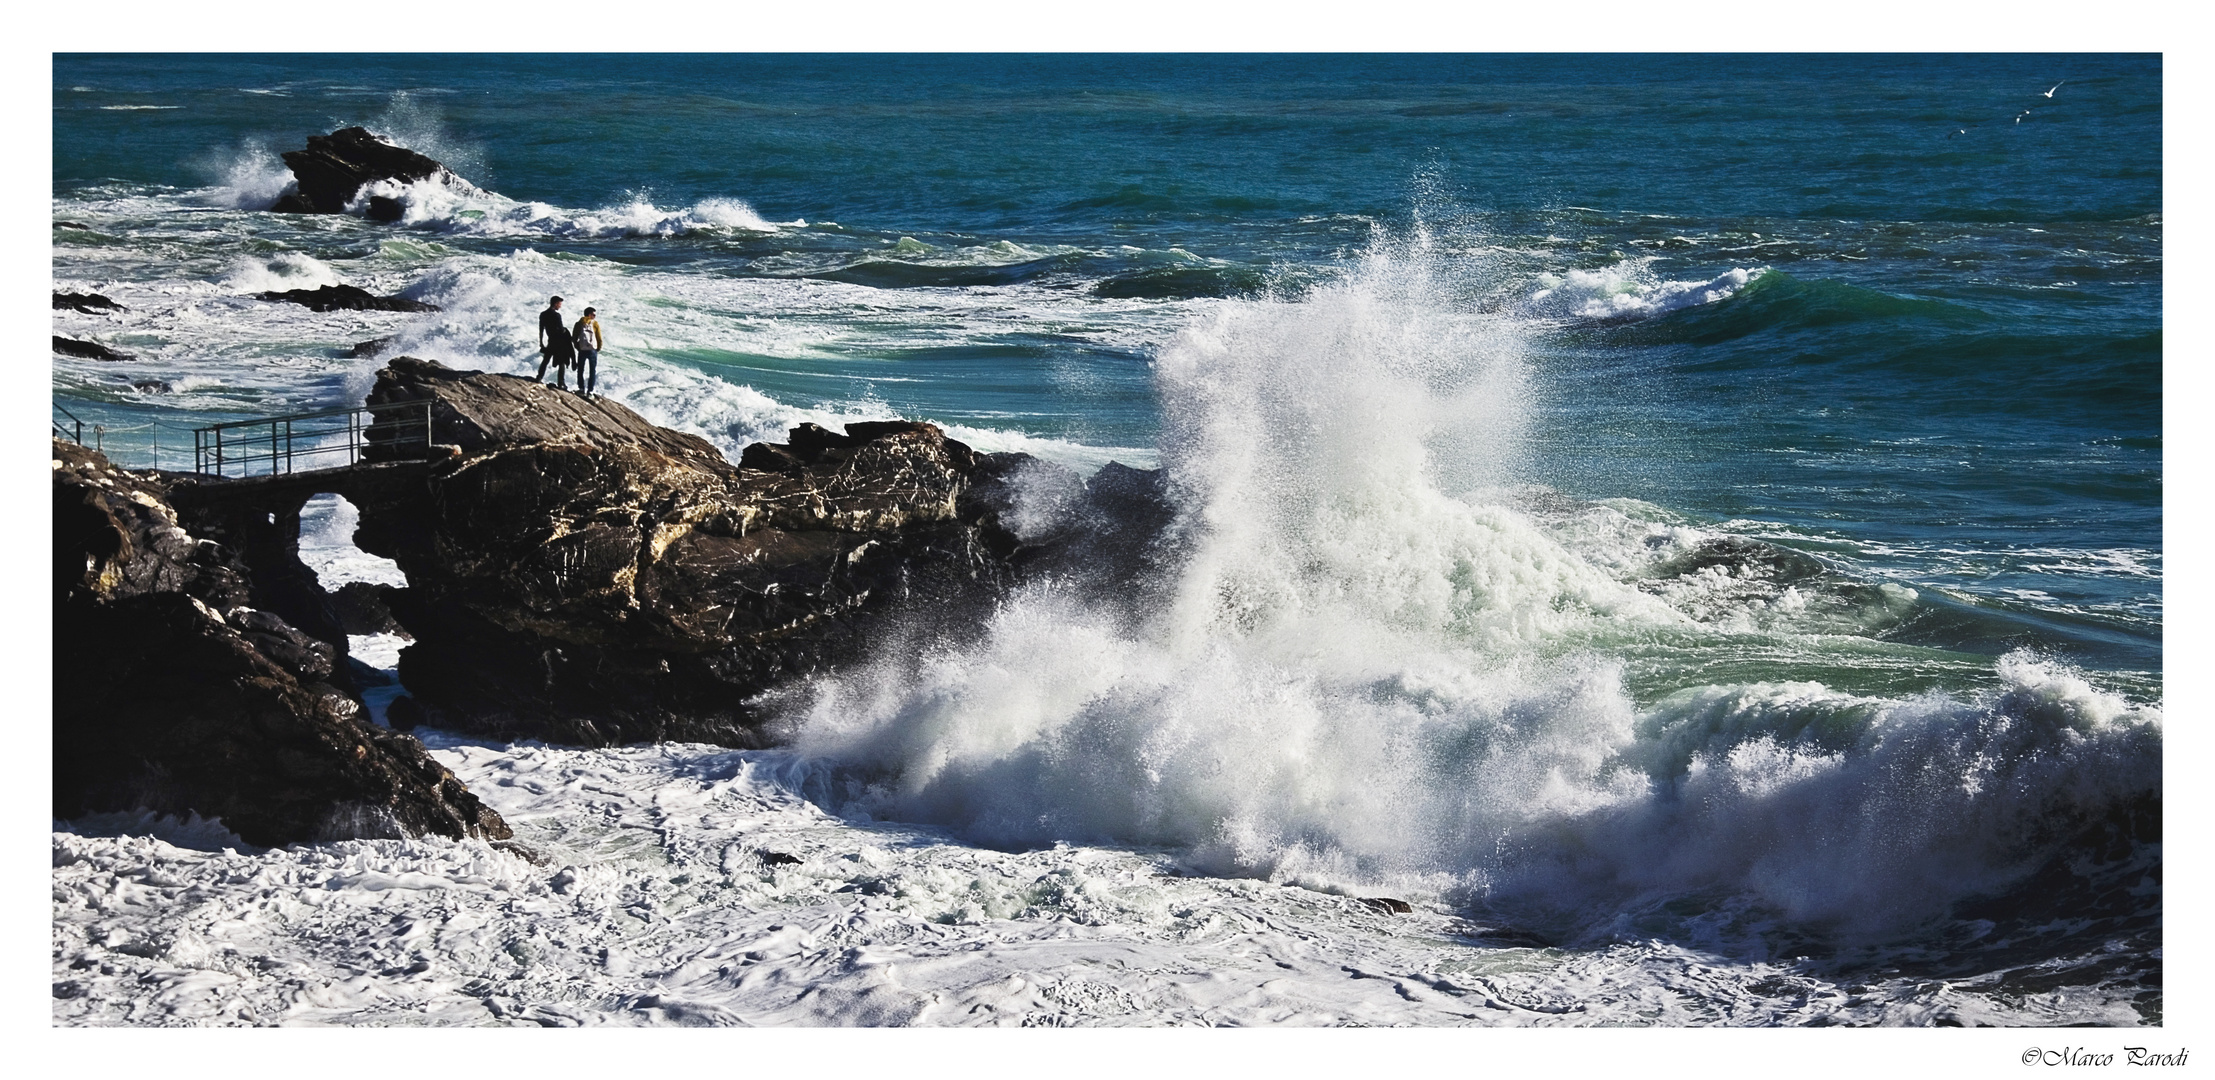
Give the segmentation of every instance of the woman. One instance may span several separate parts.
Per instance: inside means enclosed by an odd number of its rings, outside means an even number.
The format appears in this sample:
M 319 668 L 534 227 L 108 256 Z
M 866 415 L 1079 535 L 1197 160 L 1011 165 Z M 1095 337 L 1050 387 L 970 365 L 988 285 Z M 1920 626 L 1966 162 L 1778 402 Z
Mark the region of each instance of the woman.
M 580 394 L 587 397 L 592 395 L 596 378 L 597 359 L 602 343 L 600 328 L 596 318 L 596 308 L 587 306 L 577 321 L 571 334 L 575 350 Z

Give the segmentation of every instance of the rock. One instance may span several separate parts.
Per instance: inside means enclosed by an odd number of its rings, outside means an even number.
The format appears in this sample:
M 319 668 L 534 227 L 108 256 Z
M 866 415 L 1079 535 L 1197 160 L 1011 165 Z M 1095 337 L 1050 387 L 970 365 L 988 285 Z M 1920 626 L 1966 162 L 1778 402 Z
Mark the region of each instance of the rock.
M 1402 900 L 1386 897 L 1359 897 L 1358 902 L 1380 913 L 1387 914 L 1403 914 L 1412 913 L 1413 909 L 1411 905 Z
M 790 680 L 842 664 L 906 620 L 974 621 L 1013 579 L 1022 543 L 997 521 L 1005 476 L 1031 458 L 978 454 L 924 422 L 856 423 L 840 433 L 805 424 L 782 446 L 750 447 L 741 461 L 772 462 L 776 468 L 734 467 L 703 438 L 654 426 L 618 403 L 564 393 L 527 378 L 456 370 L 403 356 L 382 369 L 368 399 L 372 409 L 429 401 L 434 443 L 453 447 L 455 456 L 430 463 L 423 491 L 385 496 L 347 494 L 362 513 L 356 543 L 399 564 L 410 584 L 386 597 L 393 615 L 417 640 L 402 652 L 399 673 L 431 725 L 482 734 L 592 745 L 678 738 L 751 748 L 776 740 L 750 699 Z M 371 459 L 403 454 L 372 447 Z
M 297 630 L 273 613 L 243 607 L 235 609 L 226 616 L 226 622 L 239 631 L 256 650 L 303 683 L 325 680 L 332 675 L 339 653 L 332 644 L 315 639 Z
M 394 619 L 389 606 L 389 597 L 398 590 L 392 586 L 365 582 L 348 582 L 330 594 L 337 621 L 347 635 L 362 634 L 392 633 L 406 636 L 406 630 Z
M 130 355 L 118 352 L 93 342 L 77 340 L 53 335 L 53 353 L 75 357 L 107 361 L 128 361 L 136 359 Z
M 130 384 L 133 388 L 146 393 L 168 393 L 173 392 L 173 385 L 165 381 L 149 379 L 133 380 Z
M 290 302 L 304 305 L 317 312 L 340 310 L 377 310 L 411 312 L 432 312 L 442 310 L 435 305 L 396 297 L 379 297 L 355 286 L 334 284 L 313 290 L 301 289 L 255 293 L 257 299 L 274 302 Z
M 365 185 L 384 180 L 407 183 L 452 175 L 439 161 L 385 141 L 360 127 L 348 127 L 326 135 L 309 135 L 306 148 L 281 155 L 295 177 L 296 190 L 280 199 L 271 209 L 277 212 L 343 213 Z M 376 220 L 398 220 L 398 213 Z
M 386 722 L 394 731 L 412 731 L 423 722 L 423 711 L 411 696 L 401 695 L 391 700 L 386 707 Z
M 510 829 L 411 738 L 373 725 L 358 700 L 325 680 L 337 650 L 251 602 L 256 586 L 236 552 L 184 529 L 162 474 L 118 470 L 96 451 L 54 440 L 53 814 L 64 819 L 90 812 L 144 810 L 215 817 L 249 843 L 265 846 L 336 839 L 436 835 L 506 839 Z
M 356 343 L 343 354 L 348 358 L 372 358 L 382 353 L 390 347 L 394 339 L 389 336 Z
M 68 309 L 90 314 L 125 310 L 123 306 L 104 296 L 97 294 L 53 293 L 52 306 L 54 310 Z

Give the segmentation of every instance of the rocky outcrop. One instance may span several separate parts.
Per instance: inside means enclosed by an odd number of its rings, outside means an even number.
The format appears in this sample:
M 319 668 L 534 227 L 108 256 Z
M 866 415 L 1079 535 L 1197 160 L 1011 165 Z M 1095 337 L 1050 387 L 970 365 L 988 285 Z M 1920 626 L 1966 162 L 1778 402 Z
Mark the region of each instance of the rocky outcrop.
M 352 497 L 362 512 L 356 543 L 399 564 L 410 584 L 384 599 L 416 641 L 401 653 L 401 678 L 431 726 L 588 745 L 672 739 L 757 747 L 773 740 L 751 699 L 769 688 L 846 660 L 902 625 L 971 617 L 1010 581 L 1025 544 L 998 520 L 1010 497 L 1004 479 L 1030 459 L 977 453 L 925 422 L 853 423 L 843 434 L 804 424 L 787 444 L 751 446 L 737 467 L 699 437 L 654 426 L 618 403 L 568 394 L 520 377 L 451 370 L 427 361 L 398 357 L 379 373 L 370 407 L 432 401 L 433 441 L 452 455 L 431 464 L 421 494 L 385 503 Z
M 57 354 L 82 358 L 106 361 L 128 361 L 135 358 L 128 354 L 120 353 L 94 342 L 78 340 L 52 335 L 52 351 Z
M 411 738 L 371 724 L 359 701 L 331 680 L 344 678 L 337 646 L 255 603 L 258 581 L 237 550 L 189 532 L 171 501 L 172 487 L 158 474 L 121 471 L 96 452 L 58 439 L 53 443 L 54 541 L 54 814 L 63 819 L 94 811 L 141 809 L 216 817 L 246 841 L 260 845 L 345 838 L 438 835 L 507 838 L 510 829 Z
M 72 310 L 88 314 L 96 314 L 124 310 L 123 306 L 109 298 L 98 294 L 57 293 L 53 293 L 52 304 L 53 310 Z
M 384 180 L 407 183 L 452 175 L 441 163 L 414 151 L 386 142 L 361 127 L 348 127 L 326 135 L 309 135 L 305 150 L 289 151 L 281 156 L 295 176 L 295 190 L 281 197 L 271 208 L 275 212 L 343 213 L 365 185 Z M 402 207 L 392 199 L 372 199 L 367 215 L 374 220 L 399 220 Z
M 399 297 L 379 297 L 354 285 L 332 285 L 312 290 L 300 289 L 255 293 L 257 299 L 274 302 L 289 302 L 304 305 L 317 312 L 340 310 L 375 310 L 413 312 L 433 312 L 441 310 L 438 306 Z

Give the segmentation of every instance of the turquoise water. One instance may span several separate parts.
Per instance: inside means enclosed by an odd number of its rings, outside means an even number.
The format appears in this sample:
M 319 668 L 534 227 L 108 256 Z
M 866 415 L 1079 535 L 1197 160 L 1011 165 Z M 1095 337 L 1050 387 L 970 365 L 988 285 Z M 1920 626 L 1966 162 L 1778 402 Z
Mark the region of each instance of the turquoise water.
M 56 314 L 56 329 L 135 354 L 130 366 L 55 358 L 55 403 L 108 428 L 121 459 L 179 467 L 196 423 L 356 402 L 377 363 L 341 355 L 369 337 L 458 365 L 529 374 L 535 313 L 551 292 L 602 308 L 604 388 L 653 419 L 702 433 L 730 453 L 803 420 L 922 416 L 986 450 L 1024 450 L 1086 471 L 1110 460 L 1168 468 L 1209 537 L 1186 588 L 1250 606 L 1214 643 L 1242 661 L 1082 715 L 1127 735 L 1263 668 L 1317 683 L 1321 711 L 1386 729 L 1411 717 L 1550 716 L 1564 733 L 1601 721 L 1560 686 L 1599 678 L 1622 709 L 1614 765 L 1637 761 L 1659 791 L 1682 790 L 1697 758 L 1786 745 L 1882 772 L 1908 725 L 1968 760 L 2011 719 L 2062 714 L 2103 793 L 2057 811 L 2051 789 L 1978 828 L 2017 846 L 1961 856 L 1934 796 L 1900 827 L 1978 868 L 1986 893 L 2022 879 L 2063 826 L 2158 798 L 2162 649 L 2162 64 L 2153 56 L 613 56 L 582 64 L 516 56 L 58 56 L 54 59 L 55 288 L 102 291 L 130 308 L 121 315 Z M 954 825 L 995 844 L 1083 836 L 1203 847 L 1225 821 L 1262 820 L 1279 856 L 1228 858 L 1225 872 L 1261 873 L 1287 850 L 1339 851 L 1356 866 L 1484 877 L 1503 904 L 1544 882 L 1494 820 L 1382 847 L 1282 809 L 1227 810 L 1187 791 L 1191 822 L 1126 817 L 1068 793 L 1084 786 L 1041 764 L 1006 789 L 1032 792 L 991 808 L 913 791 L 876 812 Z M 409 191 L 401 224 L 263 214 L 289 177 L 274 156 L 312 133 L 357 123 L 447 162 L 471 188 Z M 439 315 L 311 314 L 250 299 L 255 290 L 342 282 L 441 303 Z M 1905 912 L 1947 892 L 1936 854 L 1875 891 Z M 866 730 L 825 741 L 830 757 L 913 770 Z M 1411 783 L 1438 814 L 1474 781 L 1449 769 Z M 2158 892 L 2124 917 L 2140 955 L 2158 941 Z M 1529 686 L 1446 689 L 1456 672 L 1512 671 Z M 1743 887 L 1729 879 L 1655 881 L 1647 898 Z M 2039 741 L 1985 746 L 1994 759 L 2049 761 L 2057 750 Z M 1596 898 L 1581 918 L 1631 909 L 1609 889 L 1560 886 Z M 1756 842 L 1689 825 L 1702 852 Z M 1000 708 L 949 690 L 957 719 Z M 1774 880 L 1827 881 L 1814 863 Z

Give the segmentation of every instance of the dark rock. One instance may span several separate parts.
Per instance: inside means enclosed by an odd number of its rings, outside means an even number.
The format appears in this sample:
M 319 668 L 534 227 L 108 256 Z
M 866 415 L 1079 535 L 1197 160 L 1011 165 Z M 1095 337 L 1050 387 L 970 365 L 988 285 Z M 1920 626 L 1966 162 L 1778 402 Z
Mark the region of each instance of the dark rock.
M 401 695 L 389 702 L 386 708 L 386 722 L 392 729 L 405 732 L 415 730 L 423 721 L 423 710 L 411 696 Z
M 373 358 L 389 348 L 394 339 L 390 337 L 384 337 L 356 343 L 344 354 L 348 358 Z
M 329 594 L 337 621 L 347 635 L 390 633 L 406 636 L 405 628 L 398 623 L 390 610 L 389 597 L 397 591 L 393 586 L 363 582 L 349 582 Z
M 52 306 L 54 310 L 68 309 L 90 314 L 125 310 L 123 306 L 104 296 L 97 294 L 53 293 Z
M 322 587 L 315 573 L 299 557 L 299 514 L 311 492 L 303 488 L 275 486 L 187 474 L 168 480 L 170 501 L 182 527 L 195 536 L 221 544 L 246 571 L 250 591 L 245 606 L 255 609 L 256 624 L 238 626 L 243 633 L 277 633 L 262 623 L 274 619 L 324 645 L 333 655 L 321 674 L 301 678 L 328 678 L 352 690 L 350 669 L 336 662 L 347 654 L 347 630 L 332 597 Z
M 496 850 L 513 855 L 532 865 L 542 867 L 552 865 L 552 857 L 536 847 L 514 840 L 494 841 L 490 846 Z
M 355 286 L 333 285 L 312 290 L 298 289 L 257 293 L 256 298 L 266 301 L 298 303 L 320 313 L 338 310 L 375 310 L 413 312 L 429 312 L 442 310 L 435 305 L 396 297 L 379 297 Z
M 1412 906 L 1403 900 L 1386 897 L 1359 897 L 1358 902 L 1380 913 L 1387 914 L 1407 914 L 1413 911 Z
M 173 385 L 163 380 L 142 379 L 133 381 L 129 384 L 135 389 L 148 393 L 169 393 L 173 391 Z
M 136 359 L 130 355 L 118 352 L 93 342 L 76 340 L 56 335 L 52 337 L 54 353 L 75 357 L 107 361 L 128 361 Z
M 749 701 L 771 687 L 852 659 L 877 635 L 908 619 L 973 620 L 1012 579 L 1020 542 L 997 522 L 995 487 L 1022 457 L 978 455 L 927 423 L 852 424 L 844 434 L 803 425 L 786 445 L 749 449 L 747 459 L 774 462 L 779 471 L 734 467 L 703 439 L 651 425 L 618 403 L 566 394 L 526 378 L 455 370 L 404 356 L 382 370 L 368 400 L 380 416 L 401 416 L 403 405 L 430 402 L 433 443 L 455 447 L 456 457 L 430 463 L 422 492 L 348 497 L 362 510 L 356 543 L 398 562 L 410 586 L 387 596 L 393 616 L 417 638 L 401 655 L 400 675 L 432 724 L 446 729 L 592 745 L 670 738 L 757 747 L 774 739 Z
M 387 196 L 373 195 L 367 201 L 365 216 L 371 220 L 383 222 L 394 222 L 402 219 L 405 211 L 404 205 L 398 200 Z
M 273 212 L 343 213 L 363 186 L 383 179 L 404 183 L 451 175 L 442 164 L 423 155 L 377 138 L 362 127 L 349 127 L 324 135 L 310 135 L 305 150 L 285 152 L 282 157 L 295 176 L 296 191 L 279 200 Z M 378 220 L 397 220 L 396 215 Z
M 183 529 L 163 475 L 118 470 L 99 453 L 57 439 L 53 444 L 54 538 L 54 816 L 67 819 L 87 812 L 140 810 L 214 817 L 250 843 L 264 846 L 343 838 L 439 835 L 507 838 L 510 829 L 410 738 L 373 725 L 358 701 L 315 675 L 329 672 L 330 655 L 287 620 L 253 608 L 254 581 L 234 551 Z
M 63 228 L 67 228 L 90 231 L 91 227 L 85 223 L 68 220 L 57 220 L 53 222 L 53 227 Z
M 1652 578 L 1669 579 L 1716 567 L 1741 578 L 1763 578 L 1782 585 L 1818 577 L 1825 573 L 1824 565 L 1813 557 L 1789 548 L 1742 537 L 1723 536 L 1706 539 L 1693 547 L 1658 564 L 1651 573 Z
M 769 866 L 790 865 L 798 865 L 804 862 L 801 858 L 785 853 L 764 850 L 757 853 L 759 858 L 762 863 Z
M 309 637 L 273 613 L 249 608 L 238 608 L 226 615 L 226 621 L 265 657 L 304 684 L 330 678 L 339 653 L 332 644 Z

